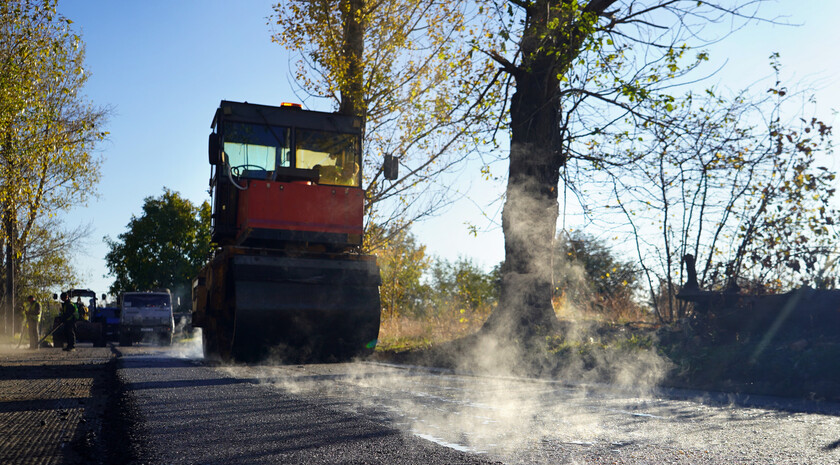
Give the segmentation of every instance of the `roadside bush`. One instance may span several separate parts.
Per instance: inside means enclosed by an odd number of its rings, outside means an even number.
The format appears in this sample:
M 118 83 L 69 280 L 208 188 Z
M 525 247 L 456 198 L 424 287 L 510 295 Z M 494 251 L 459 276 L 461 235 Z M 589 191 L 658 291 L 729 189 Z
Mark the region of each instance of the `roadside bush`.
M 424 311 L 422 302 L 428 291 L 421 281 L 422 276 L 428 269 L 430 260 L 426 255 L 424 245 L 418 244 L 413 234 L 406 228 L 397 227 L 386 230 L 377 226 L 371 226 L 372 234 L 377 234 L 379 247 L 372 252 L 376 255 L 382 279 L 382 283 L 380 287 L 380 296 L 383 317 L 391 319 L 407 316 L 417 316 Z
M 401 350 L 426 347 L 430 345 L 449 341 L 468 335 L 478 330 L 498 303 L 498 266 L 489 272 L 485 272 L 471 260 L 463 257 L 451 262 L 444 259 L 436 259 L 424 277 L 424 283 L 416 287 L 415 299 L 409 311 L 392 313 L 383 311 L 383 320 L 380 326 L 380 349 Z
M 554 270 L 555 288 L 553 302 L 558 318 L 573 320 L 582 319 L 621 323 L 636 321 L 647 321 L 651 319 L 650 312 L 637 302 L 636 295 L 640 288 L 638 271 L 633 263 L 621 260 L 605 242 L 585 233 L 575 231 L 568 234 L 559 234 L 554 251 Z

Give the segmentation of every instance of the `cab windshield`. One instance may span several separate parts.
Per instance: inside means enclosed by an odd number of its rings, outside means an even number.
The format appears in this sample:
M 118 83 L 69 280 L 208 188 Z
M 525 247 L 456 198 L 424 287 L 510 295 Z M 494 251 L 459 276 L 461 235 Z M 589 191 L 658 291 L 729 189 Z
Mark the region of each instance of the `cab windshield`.
M 295 133 L 296 141 L 296 168 L 317 170 L 319 174 L 319 184 L 325 184 L 356 187 L 360 186 L 361 181 L 360 170 L 360 153 L 357 135 L 336 133 L 323 131 L 297 129 Z
M 272 178 L 273 172 L 278 168 L 294 168 L 318 171 L 318 184 L 357 187 L 361 185 L 359 135 L 316 130 L 294 129 L 294 150 L 292 150 L 291 133 L 290 128 L 245 123 L 227 122 L 224 129 L 224 148 L 231 175 L 237 177 L 263 179 Z
M 224 142 L 224 149 L 231 172 L 235 176 L 242 177 L 265 178 L 278 167 L 290 167 L 291 161 L 289 143 L 289 130 L 285 128 L 230 122 L 225 125 Z
M 123 306 L 135 308 L 144 307 L 171 307 L 171 299 L 169 295 L 155 294 L 144 295 L 126 295 L 123 299 Z

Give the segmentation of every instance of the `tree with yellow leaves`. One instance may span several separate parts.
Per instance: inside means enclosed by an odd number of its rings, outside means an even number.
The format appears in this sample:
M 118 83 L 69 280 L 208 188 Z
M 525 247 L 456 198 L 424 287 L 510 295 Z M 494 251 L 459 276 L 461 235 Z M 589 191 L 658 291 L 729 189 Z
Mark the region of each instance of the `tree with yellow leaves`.
M 430 259 L 426 254 L 426 246 L 417 243 L 416 238 L 405 228 L 392 227 L 388 230 L 378 226 L 373 226 L 372 230 L 377 236 L 389 238 L 378 240 L 379 246 L 374 252 L 381 270 L 382 282 L 380 289 L 381 306 L 384 318 L 394 318 L 408 316 L 416 316 L 423 312 L 422 306 L 422 298 L 425 290 L 422 284 L 422 277 L 429 267 Z
M 406 224 L 432 213 L 447 202 L 455 188 L 438 184 L 437 177 L 485 146 L 499 116 L 492 111 L 500 97 L 499 73 L 485 55 L 476 51 L 475 46 L 488 29 L 489 3 L 444 2 L 433 0 L 398 0 L 387 2 L 364 0 L 286 0 L 275 7 L 273 39 L 296 53 L 294 76 L 303 93 L 310 97 L 327 100 L 340 112 L 364 117 L 365 165 L 363 172 L 366 180 L 368 225 Z M 400 157 L 401 177 L 393 182 L 384 181 L 382 166 L 386 155 Z
M 11 330 L 17 276 L 31 233 L 57 212 L 85 202 L 94 192 L 100 161 L 93 153 L 94 145 L 106 135 L 102 130 L 106 111 L 92 106 L 80 92 L 88 77 L 84 67 L 84 47 L 80 37 L 71 30 L 71 21 L 58 14 L 54 0 L 29 1 L 1 0 L 0 5 L 0 124 L 0 215 L 2 219 L 2 234 L 0 244 L 4 249 L 4 280 L 3 293 L 6 311 L 5 324 L 7 331 Z

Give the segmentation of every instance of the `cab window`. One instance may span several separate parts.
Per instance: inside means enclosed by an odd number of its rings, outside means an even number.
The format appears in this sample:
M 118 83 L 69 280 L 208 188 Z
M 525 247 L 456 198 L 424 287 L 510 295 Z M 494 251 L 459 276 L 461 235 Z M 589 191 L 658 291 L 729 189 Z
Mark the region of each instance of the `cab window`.
M 241 123 L 227 123 L 225 127 L 224 140 L 224 149 L 231 172 L 234 176 L 264 178 L 277 167 L 289 167 L 291 163 L 288 132 L 287 128 L 265 126 Z
M 330 132 L 298 129 L 295 133 L 296 139 L 296 168 L 307 169 L 316 169 L 319 173 L 319 183 L 323 184 L 358 187 L 361 181 L 359 135 L 334 133 Z

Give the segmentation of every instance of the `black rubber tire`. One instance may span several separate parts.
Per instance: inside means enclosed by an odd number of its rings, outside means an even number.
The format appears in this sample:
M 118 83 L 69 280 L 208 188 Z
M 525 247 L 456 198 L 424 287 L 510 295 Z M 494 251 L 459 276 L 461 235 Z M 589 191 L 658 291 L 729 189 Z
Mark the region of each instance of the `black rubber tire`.
M 232 342 L 229 338 L 224 337 L 220 331 L 216 333 L 217 338 L 217 342 L 218 354 L 220 358 L 223 362 L 230 362 L 235 359 Z
M 226 363 L 230 362 L 236 359 L 233 344 L 233 339 L 235 328 L 233 323 L 229 320 L 216 317 L 211 320 L 210 325 L 213 329 L 209 334 L 213 337 L 216 354 L 219 360 Z

